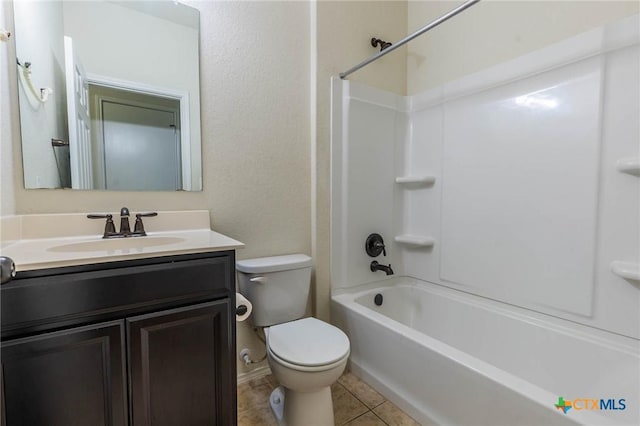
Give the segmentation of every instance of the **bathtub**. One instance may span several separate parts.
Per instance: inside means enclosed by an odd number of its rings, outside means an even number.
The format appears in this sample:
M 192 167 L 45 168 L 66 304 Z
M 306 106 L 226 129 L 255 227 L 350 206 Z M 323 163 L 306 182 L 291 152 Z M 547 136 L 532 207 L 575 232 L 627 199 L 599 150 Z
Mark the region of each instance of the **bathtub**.
M 398 277 L 384 282 L 334 294 L 332 298 L 332 321 L 347 333 L 351 342 L 350 369 L 422 424 L 489 425 L 513 425 L 640 424 L 639 400 L 640 388 L 640 356 L 637 341 L 606 332 L 407 277 Z M 566 414 L 554 407 L 560 397 L 576 404 Z M 604 400 L 604 409 L 594 410 L 592 403 L 583 400 Z M 382 295 L 382 305 L 378 306 L 373 302 L 376 294 Z

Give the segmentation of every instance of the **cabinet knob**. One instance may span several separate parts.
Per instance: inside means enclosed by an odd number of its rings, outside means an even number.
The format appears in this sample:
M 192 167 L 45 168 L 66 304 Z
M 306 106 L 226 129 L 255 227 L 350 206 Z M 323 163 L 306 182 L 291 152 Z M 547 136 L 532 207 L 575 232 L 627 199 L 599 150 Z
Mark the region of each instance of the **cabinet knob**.
M 15 264 L 11 258 L 3 256 L 0 256 L 0 284 L 4 284 L 9 282 L 16 276 L 16 271 Z

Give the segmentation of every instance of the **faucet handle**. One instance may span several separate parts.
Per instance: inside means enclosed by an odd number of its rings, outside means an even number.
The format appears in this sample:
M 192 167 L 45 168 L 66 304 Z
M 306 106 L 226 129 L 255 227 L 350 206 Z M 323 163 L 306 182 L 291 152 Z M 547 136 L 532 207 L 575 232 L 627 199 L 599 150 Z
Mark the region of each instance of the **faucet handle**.
M 87 218 L 92 219 L 106 219 L 105 227 L 104 232 L 103 238 L 107 238 L 109 234 L 115 234 L 116 232 L 112 214 L 89 214 L 88 213 Z
M 112 214 L 89 214 L 88 213 L 87 218 L 92 219 L 112 219 Z
M 144 213 L 138 213 L 136 214 L 136 218 L 141 217 L 153 217 L 158 216 L 158 213 L 156 212 L 146 212 Z
M 134 229 L 134 233 L 137 233 L 143 236 L 146 235 L 146 231 L 145 231 L 143 222 L 142 221 L 142 217 L 154 217 L 158 215 L 158 213 L 156 212 L 148 212 L 144 213 L 137 213 L 136 215 L 136 219 Z
M 367 254 L 372 257 L 378 257 L 381 253 L 386 257 L 386 250 L 385 246 L 384 241 L 381 235 L 376 233 L 371 233 L 367 238 L 365 242 L 365 249 Z

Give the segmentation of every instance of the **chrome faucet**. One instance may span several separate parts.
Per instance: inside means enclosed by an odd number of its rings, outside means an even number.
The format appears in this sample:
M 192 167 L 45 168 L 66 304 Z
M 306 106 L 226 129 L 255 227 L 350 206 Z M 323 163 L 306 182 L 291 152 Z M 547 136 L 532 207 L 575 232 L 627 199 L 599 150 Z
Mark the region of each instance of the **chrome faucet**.
M 370 267 L 371 272 L 381 271 L 385 272 L 387 276 L 389 275 L 393 275 L 394 273 L 392 269 L 390 263 L 387 267 L 387 265 L 380 264 L 376 261 L 372 261 Z
M 129 237 L 146 236 L 144 225 L 142 221 L 142 217 L 153 217 L 158 215 L 158 212 L 138 213 L 136 214 L 136 218 L 134 231 L 132 232 L 130 228 L 129 218 L 130 214 L 128 207 L 122 207 L 120 213 L 120 231 L 116 232 L 112 214 L 91 214 L 87 215 L 87 218 L 92 219 L 106 219 L 106 221 L 103 238 L 118 238 Z

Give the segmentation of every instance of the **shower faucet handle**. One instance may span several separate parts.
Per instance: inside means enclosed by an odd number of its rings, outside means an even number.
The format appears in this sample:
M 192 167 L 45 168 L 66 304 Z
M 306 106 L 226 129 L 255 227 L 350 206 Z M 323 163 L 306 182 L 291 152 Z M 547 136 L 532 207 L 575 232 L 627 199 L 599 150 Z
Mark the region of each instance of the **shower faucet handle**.
M 384 241 L 381 235 L 376 233 L 371 233 L 367 238 L 365 244 L 365 249 L 367 253 L 370 257 L 377 257 L 382 253 L 386 257 L 386 250 L 385 246 Z

